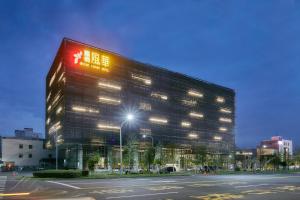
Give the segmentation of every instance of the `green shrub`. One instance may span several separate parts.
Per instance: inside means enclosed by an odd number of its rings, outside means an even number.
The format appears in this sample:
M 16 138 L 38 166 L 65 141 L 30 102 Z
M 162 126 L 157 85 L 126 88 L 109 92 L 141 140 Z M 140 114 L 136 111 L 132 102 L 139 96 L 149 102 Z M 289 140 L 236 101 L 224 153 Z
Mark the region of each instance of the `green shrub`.
M 81 175 L 84 176 L 88 176 L 89 175 L 89 171 L 87 170 L 83 170 Z
M 73 178 L 80 177 L 82 175 L 82 171 L 78 170 L 41 170 L 43 171 L 39 171 L 33 172 L 33 176 L 39 178 Z

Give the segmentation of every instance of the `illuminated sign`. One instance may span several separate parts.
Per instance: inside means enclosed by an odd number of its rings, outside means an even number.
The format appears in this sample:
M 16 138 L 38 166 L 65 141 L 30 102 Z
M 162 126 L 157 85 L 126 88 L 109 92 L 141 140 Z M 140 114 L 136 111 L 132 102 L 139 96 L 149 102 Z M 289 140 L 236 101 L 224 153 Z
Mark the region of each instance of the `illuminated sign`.
M 74 62 L 75 65 L 78 65 L 106 72 L 109 72 L 110 64 L 110 58 L 107 56 L 98 52 L 85 49 L 86 50 L 81 50 L 73 54 Z

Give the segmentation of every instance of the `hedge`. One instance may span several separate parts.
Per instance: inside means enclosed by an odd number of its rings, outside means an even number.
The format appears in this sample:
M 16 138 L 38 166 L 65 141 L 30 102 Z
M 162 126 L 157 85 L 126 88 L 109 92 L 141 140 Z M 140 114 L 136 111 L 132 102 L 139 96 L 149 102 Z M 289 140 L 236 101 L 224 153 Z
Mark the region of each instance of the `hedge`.
M 79 170 L 41 170 L 43 171 L 39 171 L 33 172 L 33 176 L 39 178 L 76 178 L 82 176 L 82 175 L 86 175 L 86 173 Z

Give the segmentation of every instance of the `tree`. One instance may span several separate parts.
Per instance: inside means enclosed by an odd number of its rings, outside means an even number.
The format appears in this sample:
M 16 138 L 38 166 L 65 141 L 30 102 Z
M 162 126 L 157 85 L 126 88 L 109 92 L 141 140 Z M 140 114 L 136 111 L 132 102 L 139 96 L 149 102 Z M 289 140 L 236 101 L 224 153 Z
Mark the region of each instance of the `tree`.
M 99 162 L 100 158 L 99 154 L 95 153 L 96 154 L 92 154 L 88 159 L 88 167 L 90 171 L 94 171 L 95 169 L 95 165 Z
M 207 148 L 205 146 L 201 145 L 197 146 L 196 146 L 194 151 L 195 157 L 194 161 L 193 161 L 195 165 L 201 165 L 203 166 L 207 161 Z
M 152 147 L 149 147 L 145 150 L 144 155 L 144 160 L 145 166 L 146 164 L 149 172 L 150 170 L 150 166 L 154 163 L 155 153 L 155 148 L 151 146 Z

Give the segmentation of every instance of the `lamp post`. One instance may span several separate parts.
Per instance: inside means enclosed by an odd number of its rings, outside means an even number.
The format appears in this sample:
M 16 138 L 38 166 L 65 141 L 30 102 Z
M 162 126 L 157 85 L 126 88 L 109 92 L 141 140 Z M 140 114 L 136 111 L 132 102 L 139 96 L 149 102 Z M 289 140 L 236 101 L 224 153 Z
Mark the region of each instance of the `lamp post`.
M 122 175 L 123 168 L 122 153 L 122 128 L 124 125 L 126 123 L 133 120 L 134 118 L 135 117 L 131 114 L 127 114 L 126 119 L 121 123 L 120 128 L 120 175 Z
M 143 138 L 150 137 L 152 141 L 152 147 L 154 147 L 154 140 L 152 136 L 151 135 L 147 135 L 145 134 L 144 133 Z
M 58 130 L 62 127 L 61 126 L 59 123 L 54 125 L 50 128 L 49 132 L 51 133 L 55 133 L 54 137 L 55 141 L 56 154 L 55 158 L 56 156 L 56 170 L 58 170 L 58 142 L 61 141 L 57 135 Z

